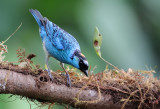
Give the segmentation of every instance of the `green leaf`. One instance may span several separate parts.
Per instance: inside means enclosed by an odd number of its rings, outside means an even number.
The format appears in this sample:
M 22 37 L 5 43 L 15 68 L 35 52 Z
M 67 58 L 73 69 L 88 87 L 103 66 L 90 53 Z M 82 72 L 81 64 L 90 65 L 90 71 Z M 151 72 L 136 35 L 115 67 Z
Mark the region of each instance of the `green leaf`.
M 102 42 L 102 36 L 99 32 L 98 28 L 96 27 L 95 26 L 94 34 L 93 45 L 97 55 L 100 57 L 101 57 L 101 53 L 100 49 Z
M 93 45 L 97 55 L 106 63 L 118 70 L 120 70 L 118 68 L 109 62 L 104 59 L 101 55 L 101 51 L 100 50 L 102 42 L 102 36 L 99 32 L 98 28 L 96 26 L 95 28 L 93 41 Z

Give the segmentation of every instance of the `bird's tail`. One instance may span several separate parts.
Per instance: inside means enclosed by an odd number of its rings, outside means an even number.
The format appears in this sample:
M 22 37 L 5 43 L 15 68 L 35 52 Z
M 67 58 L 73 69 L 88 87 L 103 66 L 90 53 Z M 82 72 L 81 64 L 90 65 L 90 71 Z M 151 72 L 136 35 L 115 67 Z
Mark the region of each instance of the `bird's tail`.
M 43 17 L 39 11 L 35 9 L 36 10 L 30 9 L 29 10 L 30 12 L 33 16 L 37 22 L 39 26 L 39 27 L 43 26 L 43 23 L 42 22 L 44 18 Z

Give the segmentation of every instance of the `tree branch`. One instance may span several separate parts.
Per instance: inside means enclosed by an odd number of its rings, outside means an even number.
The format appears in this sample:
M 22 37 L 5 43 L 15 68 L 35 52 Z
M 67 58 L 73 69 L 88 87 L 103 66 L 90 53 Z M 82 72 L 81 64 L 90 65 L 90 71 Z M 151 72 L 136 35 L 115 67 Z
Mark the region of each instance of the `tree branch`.
M 76 85 L 80 83 L 73 83 L 72 87 L 70 88 L 66 86 L 66 82 L 59 79 L 64 77 L 62 76 L 56 77 L 56 74 L 52 74 L 54 75 L 54 81 L 51 82 L 47 77 L 46 72 L 39 70 L 40 73 L 38 75 L 28 74 L 34 71 L 23 69 L 18 68 L 18 66 L 10 64 L 5 65 L 1 64 L 0 65 L 0 82 L 1 84 L 5 82 L 6 81 L 5 89 L 2 87 L 0 87 L 0 94 L 11 94 L 23 96 L 33 99 L 35 99 L 41 102 L 47 102 L 51 103 L 55 102 L 62 103 L 70 105 L 74 107 L 90 109 L 98 109 L 103 108 L 107 109 L 107 108 L 111 109 L 115 109 L 120 108 L 124 105 L 125 102 L 120 102 L 121 99 L 126 98 L 130 95 L 130 98 L 137 99 L 139 95 L 133 95 L 132 93 L 132 97 L 126 90 L 122 90 L 118 88 L 109 86 L 107 83 L 108 87 L 104 86 L 98 86 L 100 85 L 94 87 L 90 85 L 87 87 L 84 86 L 88 83 L 81 85 Z M 125 107 L 130 108 L 137 108 L 138 105 L 139 107 L 139 103 L 135 105 L 135 102 L 130 102 L 125 104 Z M 141 107 L 141 108 L 146 107 L 151 108 L 151 105 L 144 102 Z M 157 109 L 159 108 L 159 103 L 154 105 Z M 98 76 L 97 79 L 98 81 Z
M 12 94 L 19 95 L 45 102 L 51 102 L 49 103 L 55 102 L 68 104 L 75 107 L 76 101 L 75 99 L 80 90 L 80 88 L 76 88 L 74 87 L 70 88 L 63 84 L 59 85 L 53 82 L 46 82 L 39 80 L 41 78 L 30 75 L 24 75 L 24 74 L 9 70 L 4 69 L 0 69 L 0 82 L 3 83 L 7 76 L 7 82 L 4 90 L 1 86 L 0 91 L 0 93 L 3 94 Z M 106 98 L 102 97 L 99 103 L 95 103 L 87 104 L 85 103 L 77 104 L 76 107 L 85 108 L 92 108 L 92 109 L 96 107 L 100 108 L 101 107 L 110 107 L 110 103 L 109 105 L 105 104 L 112 98 L 108 95 L 109 96 L 105 95 Z M 94 90 L 83 90 L 80 94 L 79 99 L 87 101 L 96 100 L 98 96 L 98 92 Z

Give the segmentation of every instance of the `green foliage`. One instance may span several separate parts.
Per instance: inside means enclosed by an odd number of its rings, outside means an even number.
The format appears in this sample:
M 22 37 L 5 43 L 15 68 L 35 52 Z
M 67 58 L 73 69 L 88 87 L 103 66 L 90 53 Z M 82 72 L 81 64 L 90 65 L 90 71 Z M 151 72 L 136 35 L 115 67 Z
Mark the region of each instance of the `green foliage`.
M 101 55 L 101 51 L 100 50 L 102 42 L 102 36 L 99 32 L 98 28 L 96 26 L 95 28 L 93 41 L 93 45 L 97 55 L 107 64 L 108 64 L 118 70 L 118 68 L 109 62 L 104 59 Z
M 98 28 L 96 26 L 95 29 L 94 34 L 93 45 L 97 55 L 100 57 L 101 57 L 101 53 L 100 49 L 102 42 L 102 36 L 99 32 Z

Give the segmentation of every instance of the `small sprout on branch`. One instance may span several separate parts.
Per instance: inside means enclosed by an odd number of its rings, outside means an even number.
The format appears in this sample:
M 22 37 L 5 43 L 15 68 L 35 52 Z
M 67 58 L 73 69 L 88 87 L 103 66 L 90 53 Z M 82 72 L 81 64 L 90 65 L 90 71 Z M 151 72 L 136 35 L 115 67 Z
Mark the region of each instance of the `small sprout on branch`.
M 40 67 L 40 65 L 35 65 L 31 59 L 37 56 L 34 54 L 29 54 L 27 57 L 26 54 L 25 49 L 21 50 L 23 49 L 18 49 L 17 52 L 17 57 L 19 58 L 18 61 L 20 64 L 18 66 L 24 69 L 28 69 L 27 68 L 35 71 L 35 73 L 38 73 L 38 71 L 37 71 Z M 34 69 L 32 69 L 33 66 Z
M 94 40 L 93 44 L 97 55 L 100 57 L 101 57 L 101 53 L 100 49 L 102 42 L 102 36 L 99 32 L 98 28 L 96 26 L 94 34 Z
M 37 56 L 34 54 L 29 54 L 27 57 L 28 60 L 30 60 L 35 57 Z
M 100 50 L 102 42 L 102 36 L 99 32 L 98 28 L 96 26 L 95 28 L 93 41 L 93 45 L 97 55 L 106 63 L 118 70 L 120 70 L 118 68 L 109 62 L 104 59 L 101 55 L 101 51 Z

